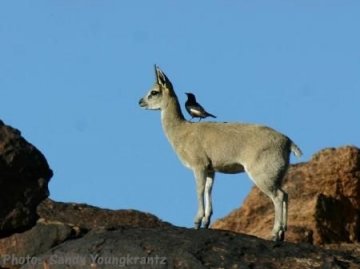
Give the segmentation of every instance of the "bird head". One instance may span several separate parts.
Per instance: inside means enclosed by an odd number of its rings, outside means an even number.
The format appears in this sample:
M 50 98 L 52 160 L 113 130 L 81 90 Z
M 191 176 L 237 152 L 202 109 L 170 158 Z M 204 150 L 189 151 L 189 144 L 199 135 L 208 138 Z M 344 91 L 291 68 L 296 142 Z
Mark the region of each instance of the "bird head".
M 195 95 L 191 93 L 184 93 L 187 95 L 188 99 L 189 100 L 196 101 Z

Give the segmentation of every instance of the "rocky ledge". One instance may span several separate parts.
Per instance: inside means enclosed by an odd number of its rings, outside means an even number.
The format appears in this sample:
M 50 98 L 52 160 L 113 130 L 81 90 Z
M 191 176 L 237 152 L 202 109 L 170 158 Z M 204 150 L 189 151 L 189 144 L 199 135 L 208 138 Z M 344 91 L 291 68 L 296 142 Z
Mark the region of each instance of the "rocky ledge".
M 82 204 L 67 204 L 46 200 L 37 208 L 40 217 L 36 225 L 28 231 L 14 234 L 0 241 L 1 264 L 3 268 L 113 268 L 121 267 L 132 268 L 265 268 L 289 268 L 293 269 L 314 268 L 360 268 L 360 253 L 353 248 L 345 248 L 327 249 L 304 243 L 298 244 L 286 242 L 277 243 L 256 237 L 224 230 L 208 229 L 197 230 L 178 227 L 162 221 L 153 215 L 131 210 L 124 210 L 112 211 Z
M 295 269 L 300 268 L 360 268 L 360 253 L 359 240 L 360 236 L 359 183 L 359 149 L 352 147 L 324 150 L 316 154 L 309 162 L 292 166 L 285 180 L 285 187 L 291 198 L 289 220 L 289 232 L 286 238 L 288 242 L 276 243 L 261 238 L 271 229 L 272 219 L 272 206 L 255 187 L 247 199 L 243 207 L 213 225 L 214 229 L 198 230 L 177 227 L 160 220 L 156 216 L 134 210 L 107 210 L 84 204 L 54 202 L 48 198 L 48 183 L 52 174 L 44 156 L 21 136 L 20 132 L 0 122 L 0 190 L 2 202 L 0 208 L 0 268 L 116 268 L 120 267 L 133 268 L 287 268 Z

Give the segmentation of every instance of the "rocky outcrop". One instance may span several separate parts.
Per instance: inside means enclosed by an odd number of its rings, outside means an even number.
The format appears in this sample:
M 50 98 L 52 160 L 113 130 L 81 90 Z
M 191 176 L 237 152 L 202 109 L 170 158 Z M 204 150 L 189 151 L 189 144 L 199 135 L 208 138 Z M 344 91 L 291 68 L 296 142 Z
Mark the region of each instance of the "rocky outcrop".
M 348 146 L 340 148 L 329 148 L 316 153 L 309 162 L 291 166 L 284 181 L 284 189 L 289 193 L 289 217 L 288 230 L 285 240 L 293 242 L 306 242 L 321 245 L 332 243 L 351 242 L 356 243 L 360 241 L 360 150 L 355 147 Z M 271 201 L 254 186 L 241 208 L 235 210 L 226 217 L 215 222 L 212 227 L 218 229 L 224 229 L 253 235 L 264 238 L 268 237 L 271 232 L 273 221 L 273 206 Z
M 81 236 L 81 232 L 78 228 L 71 225 L 59 222 L 48 222 L 41 219 L 34 227 L 22 233 L 16 233 L 6 238 L 0 239 L 0 266 L 8 268 L 19 268 L 18 264 L 22 262 L 7 261 L 7 257 L 14 257 L 21 258 L 29 256 L 30 257 L 35 257 L 38 255 L 47 251 L 53 247 L 60 244 L 66 240 L 78 238 Z
M 68 241 L 50 250 L 42 255 L 35 257 L 27 264 L 21 267 L 29 269 L 37 268 L 41 269 L 46 268 L 56 269 L 69 268 L 75 269 L 79 268 L 116 268 L 120 267 L 133 268 L 187 268 L 191 269 L 226 268 L 293 269 L 330 268 L 359 268 L 360 259 L 352 256 L 325 250 L 308 245 L 297 245 L 289 243 L 278 244 L 250 236 L 223 231 L 207 229 L 197 230 L 176 227 L 160 228 L 139 228 L 126 227 L 110 231 L 104 230 L 97 230 L 89 233 L 80 239 Z
M 2 237 L 18 231 L 23 231 L 31 227 L 35 224 L 37 219 L 36 210 L 37 205 L 49 195 L 48 188 L 48 183 L 52 175 L 52 171 L 49 167 L 47 162 L 42 153 L 24 139 L 19 131 L 6 125 L 0 120 L 0 186 L 1 194 L 0 217 L 0 237 Z
M 18 131 L 0 122 L 0 190 L 2 201 L 0 208 L 0 254 L 0 268 L 18 269 L 23 268 L 59 269 L 66 268 L 115 268 L 119 267 L 136 268 L 265 268 L 287 269 L 308 268 L 348 269 L 360 268 L 360 251 L 357 244 L 327 244 L 322 248 L 309 244 L 283 242 L 278 243 L 235 232 L 212 229 L 195 230 L 177 227 L 162 221 L 150 214 L 132 210 L 109 210 L 83 204 L 55 202 L 49 199 L 45 199 L 48 195 L 47 185 L 52 173 L 43 155 L 34 147 L 23 139 Z M 294 242 L 326 243 L 333 242 L 356 242 L 359 238 L 359 150 L 349 147 L 342 149 L 331 149 L 320 152 L 308 164 L 300 164 L 292 167 L 286 179 L 286 187 L 292 199 L 290 206 L 290 230 L 287 238 Z M 247 232 L 259 235 L 268 234 L 272 224 L 272 206 L 255 188 L 248 198 L 242 211 L 242 226 Z M 222 222 L 233 228 L 240 223 L 237 218 L 234 222 Z
M 0 240 L 0 258 L 0 265 L 4 267 L 13 268 L 18 268 L 22 263 L 19 257 L 36 257 L 56 246 L 68 240 L 72 240 L 80 238 L 89 233 L 100 230 L 110 230 L 125 229 L 126 227 L 139 228 L 164 228 L 172 226 L 168 223 L 163 222 L 153 215 L 134 210 L 112 210 L 104 209 L 84 204 L 56 202 L 46 198 L 38 207 L 37 211 L 39 218 L 36 225 L 27 231 L 20 233 L 16 233 Z M 10 257 L 14 257 L 14 260 L 8 259 Z
M 157 227 L 166 227 L 172 225 L 162 221 L 152 214 L 142 212 L 135 210 L 113 210 L 105 209 L 85 204 L 73 203 L 65 203 L 52 201 L 51 199 L 47 199 L 39 205 L 37 211 L 40 218 L 48 222 L 57 222 L 66 223 L 80 228 L 79 229 L 88 231 L 94 229 L 115 229 L 119 227 L 129 226 L 134 227 L 144 227 L 148 228 Z
M 232 232 L 209 229 L 196 230 L 177 227 L 168 224 L 152 225 L 143 227 L 119 226 L 112 228 L 98 227 L 88 231 L 83 230 L 76 226 L 55 221 L 47 221 L 40 219 L 37 225 L 28 231 L 3 239 L 0 243 L 0 267 L 5 268 L 32 268 L 46 269 L 79 268 L 187 268 L 239 268 L 296 269 L 327 268 L 331 269 L 360 268 L 360 253 L 356 253 L 350 246 L 347 251 L 331 250 L 322 249 L 308 244 L 276 243 L 251 236 Z M 137 220 L 143 216 L 144 220 L 149 218 L 149 214 L 138 212 Z

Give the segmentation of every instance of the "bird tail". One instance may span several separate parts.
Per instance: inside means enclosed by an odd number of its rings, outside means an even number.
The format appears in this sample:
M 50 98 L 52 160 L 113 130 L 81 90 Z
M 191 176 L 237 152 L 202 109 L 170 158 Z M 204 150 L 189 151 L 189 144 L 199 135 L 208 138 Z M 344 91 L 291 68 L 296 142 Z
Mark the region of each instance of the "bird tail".
M 206 115 L 213 118 L 216 118 L 216 116 L 211 114 L 207 112 L 206 111 Z

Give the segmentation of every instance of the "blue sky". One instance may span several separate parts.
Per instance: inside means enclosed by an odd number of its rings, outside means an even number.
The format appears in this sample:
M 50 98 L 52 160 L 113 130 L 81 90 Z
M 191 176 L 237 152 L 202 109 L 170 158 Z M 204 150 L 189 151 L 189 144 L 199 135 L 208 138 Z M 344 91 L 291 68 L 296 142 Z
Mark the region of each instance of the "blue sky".
M 61 201 L 83 202 L 113 209 L 137 209 L 155 214 L 162 219 L 178 225 L 191 227 L 196 210 L 195 185 L 191 171 L 181 165 L 162 132 L 159 112 L 139 109 L 138 101 L 154 83 L 153 65 L 157 63 L 172 81 L 181 103 L 185 101 L 185 91 L 194 92 L 202 104 L 221 121 L 236 121 L 260 123 L 270 126 L 288 135 L 302 148 L 304 155 L 301 161 L 306 161 L 317 151 L 325 147 L 336 147 L 350 144 L 359 146 L 360 50 L 360 1 L 136 1 L 64 0 L 42 1 L 0 1 L 0 72 L 1 120 L 21 130 L 24 137 L 43 152 L 55 173 L 50 185 L 51 198 Z M 242 203 L 252 185 L 246 175 L 220 175 L 216 177 L 214 192 L 214 219 L 224 216 Z

